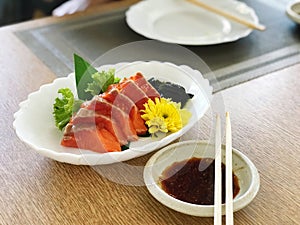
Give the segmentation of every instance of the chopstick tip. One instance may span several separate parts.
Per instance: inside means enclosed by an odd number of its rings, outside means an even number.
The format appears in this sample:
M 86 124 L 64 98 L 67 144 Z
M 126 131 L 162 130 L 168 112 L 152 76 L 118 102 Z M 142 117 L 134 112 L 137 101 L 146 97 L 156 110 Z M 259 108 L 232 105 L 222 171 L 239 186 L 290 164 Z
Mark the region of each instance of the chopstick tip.
M 258 30 L 262 31 L 266 30 L 266 26 L 265 25 L 259 24 L 257 27 Z

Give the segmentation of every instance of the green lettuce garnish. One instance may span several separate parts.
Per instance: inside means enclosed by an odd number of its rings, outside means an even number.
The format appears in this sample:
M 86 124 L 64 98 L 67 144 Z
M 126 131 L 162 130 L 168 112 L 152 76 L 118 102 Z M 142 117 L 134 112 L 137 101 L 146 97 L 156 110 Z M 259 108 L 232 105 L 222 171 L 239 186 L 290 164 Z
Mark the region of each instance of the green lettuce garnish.
M 67 125 L 71 118 L 74 112 L 76 112 L 79 110 L 80 106 L 83 101 L 81 100 L 75 100 L 72 91 L 68 88 L 62 88 L 57 91 L 61 95 L 55 99 L 55 102 L 53 106 L 53 113 L 55 121 L 55 125 L 61 130 Z
M 89 63 L 81 57 L 75 54 L 74 53 L 75 74 L 76 86 L 78 97 L 80 99 L 75 99 L 72 91 L 68 88 L 62 88 L 58 90 L 60 97 L 57 97 L 53 106 L 53 112 L 56 126 L 61 130 L 68 124 L 74 112 L 78 111 L 83 101 L 92 99 L 94 96 L 105 92 L 110 84 L 119 83 L 120 78 L 115 77 L 115 70 L 110 68 L 107 72 L 103 71 L 100 72 L 96 69 Z
M 115 77 L 115 69 L 109 69 L 107 72 L 105 71 L 98 72 L 92 75 L 93 82 L 87 84 L 88 86 L 86 90 L 85 91 L 90 93 L 92 96 L 100 94 L 106 91 L 109 85 L 116 83 L 119 83 L 120 79 Z
M 120 79 L 115 77 L 115 70 L 111 69 L 106 72 L 107 71 L 99 71 L 95 68 L 88 62 L 81 57 L 76 54 L 74 54 L 75 76 L 78 98 L 84 100 L 89 100 L 94 96 L 102 93 L 105 92 L 110 84 L 119 83 Z

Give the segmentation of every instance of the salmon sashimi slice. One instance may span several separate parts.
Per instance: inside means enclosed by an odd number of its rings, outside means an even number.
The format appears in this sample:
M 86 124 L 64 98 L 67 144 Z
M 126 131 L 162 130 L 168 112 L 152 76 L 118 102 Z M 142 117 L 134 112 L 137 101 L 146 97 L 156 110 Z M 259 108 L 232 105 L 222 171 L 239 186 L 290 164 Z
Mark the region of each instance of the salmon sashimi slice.
M 67 147 L 69 147 L 78 148 L 76 139 L 75 138 L 74 133 L 68 133 L 68 135 L 64 135 L 61 141 L 61 145 Z
M 131 80 L 127 80 L 121 83 L 120 84 L 120 92 L 125 95 L 133 101 L 139 110 L 144 109 L 144 105 L 148 100 L 149 99 L 145 92 L 140 88 Z
M 138 139 L 138 137 L 133 125 L 132 121 L 130 120 L 129 115 L 123 112 L 120 108 L 115 106 L 100 96 L 96 96 L 87 104 L 85 104 L 85 107 L 90 110 L 94 111 L 97 113 L 110 118 L 113 121 L 119 126 L 126 137 L 127 141 L 134 141 Z
M 72 120 L 74 127 L 73 125 L 73 130 L 79 129 L 75 127 L 78 127 L 76 126 L 82 127 L 82 124 L 88 124 L 92 127 L 96 125 L 98 129 L 104 128 L 110 132 L 111 134 L 115 136 L 118 141 L 120 145 L 124 145 L 128 144 L 127 138 L 123 132 L 122 127 L 118 125 L 115 121 L 112 120 L 108 117 L 102 115 L 94 111 L 86 109 L 87 108 L 81 108 L 73 118 Z
M 101 153 L 110 152 L 117 152 L 121 151 L 121 147 L 120 145 L 114 136 L 107 130 L 103 128 L 101 129 L 85 129 L 78 131 L 74 133 L 74 137 L 77 143 L 78 148 L 90 150 Z
M 139 110 L 144 109 L 144 105 L 148 100 L 150 97 L 153 101 L 156 97 L 160 98 L 160 94 L 159 93 L 145 78 L 142 73 L 139 72 L 129 78 L 124 78 L 117 84 L 113 84 L 109 86 L 107 91 L 111 91 L 113 89 L 117 89 L 132 100 L 138 108 Z
M 135 129 L 138 135 L 143 135 L 147 132 L 147 128 L 144 121 L 141 117 L 141 115 L 137 107 L 132 100 L 123 94 L 119 92 L 120 91 L 115 88 L 101 95 L 102 97 L 114 105 L 118 107 L 126 113 L 129 114 L 129 117 L 132 122 Z
M 103 128 L 101 129 L 83 129 L 71 134 L 67 136 L 64 136 L 61 142 L 61 145 L 68 147 L 80 148 L 82 149 L 89 150 L 101 153 L 110 152 L 117 152 L 121 151 L 121 147 L 117 140 L 116 139 L 109 131 Z
M 128 144 L 128 141 L 134 141 L 138 140 L 138 135 L 143 135 L 147 132 L 147 128 L 143 119 L 142 120 L 140 110 L 144 109 L 144 105 L 150 97 L 153 101 L 156 97 L 160 98 L 160 94 L 158 92 L 145 78 L 141 73 L 137 73 L 129 78 L 124 78 L 120 83 L 110 85 L 107 91 L 100 95 L 94 96 L 92 100 L 84 102 L 81 106 L 80 110 L 71 118 L 65 129 L 63 137 L 61 141 L 61 146 L 85 149 L 101 153 L 110 152 L 121 151 L 121 146 Z
M 159 93 L 145 78 L 142 73 L 139 72 L 129 78 L 130 79 L 134 81 L 136 85 L 142 89 L 146 94 L 147 96 L 153 100 L 157 97 L 158 98 L 160 98 L 160 94 Z
M 132 110 L 135 106 L 136 109 L 136 106 L 133 101 L 126 96 L 121 93 L 120 92 L 117 88 L 113 88 L 109 91 L 101 94 L 102 99 L 103 98 L 115 106 L 118 107 L 128 115 L 130 115 Z

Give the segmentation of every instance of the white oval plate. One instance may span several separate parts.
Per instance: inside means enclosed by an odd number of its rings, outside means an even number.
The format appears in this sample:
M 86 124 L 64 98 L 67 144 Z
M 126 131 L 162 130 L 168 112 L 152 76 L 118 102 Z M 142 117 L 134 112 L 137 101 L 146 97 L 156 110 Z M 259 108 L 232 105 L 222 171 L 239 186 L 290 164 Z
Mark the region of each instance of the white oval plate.
M 240 24 L 231 21 L 223 17 L 207 11 L 201 8 L 183 0 L 144 0 L 130 7 L 126 14 L 126 20 L 129 27 L 138 33 L 148 38 L 163 41 L 163 42 L 190 45 L 209 45 L 235 41 L 250 34 L 252 29 Z M 203 2 L 220 9 L 247 20 L 258 25 L 258 18 L 254 10 L 244 3 L 233 0 L 202 0 Z
M 297 1 L 294 1 L 288 4 L 288 6 L 286 8 L 286 13 L 289 18 L 295 22 L 299 24 L 300 24 L 300 2 L 299 0 L 295 0 Z
M 67 77 L 55 79 L 52 83 L 41 86 L 39 90 L 29 95 L 27 100 L 21 103 L 19 111 L 14 114 L 15 120 L 13 125 L 19 138 L 29 145 L 39 153 L 45 156 L 61 162 L 79 165 L 95 165 L 108 164 L 127 160 L 144 155 L 168 144 L 178 138 L 190 129 L 203 115 L 209 107 L 212 94 L 212 89 L 207 80 L 203 78 L 200 72 L 184 65 L 179 66 L 169 63 L 165 63 L 153 61 L 151 62 L 120 63 L 115 65 L 106 65 L 99 68 L 99 70 L 105 70 L 109 68 L 116 68 L 116 76 L 121 77 L 128 77 L 139 71 L 143 73 L 146 78 L 154 77 L 163 81 L 170 81 L 184 86 L 187 92 L 195 95 L 188 103 L 185 107 L 193 114 L 188 124 L 179 131 L 168 135 L 160 139 L 142 138 L 135 142 L 131 142 L 130 148 L 122 152 L 96 153 L 91 151 L 73 148 L 62 147 L 60 143 L 63 133 L 56 128 L 52 113 L 54 100 L 58 95 L 57 91 L 61 88 L 68 87 L 76 94 L 75 78 L 73 73 Z
M 188 203 L 177 199 L 171 196 L 164 191 L 162 189 L 159 184 L 159 178 L 164 170 L 175 162 L 179 162 L 192 157 L 202 158 L 205 157 L 214 158 L 214 145 L 210 144 L 206 141 L 193 140 L 189 141 L 179 142 L 168 146 L 155 153 L 148 161 L 144 169 L 144 180 L 150 193 L 161 203 L 172 209 L 189 215 L 205 217 L 214 217 L 214 205 L 200 205 Z M 233 210 L 237 211 L 248 205 L 255 197 L 259 190 L 260 184 L 259 174 L 255 166 L 247 156 L 235 149 L 233 149 L 232 160 L 232 165 L 233 171 L 238 178 L 239 182 L 240 190 L 233 200 Z M 225 165 L 225 146 L 222 144 L 222 161 Z M 222 204 L 222 211 L 224 216 L 225 210 L 225 204 Z

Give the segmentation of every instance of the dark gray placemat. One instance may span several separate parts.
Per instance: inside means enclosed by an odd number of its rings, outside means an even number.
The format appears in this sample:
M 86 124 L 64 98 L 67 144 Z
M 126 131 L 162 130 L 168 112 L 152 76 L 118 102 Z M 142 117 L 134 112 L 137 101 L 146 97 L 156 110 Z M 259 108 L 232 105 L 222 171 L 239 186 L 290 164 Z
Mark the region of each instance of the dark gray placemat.
M 247 0 L 246 3 L 255 9 L 260 20 L 267 28 L 265 32 L 254 31 L 247 37 L 234 42 L 208 46 L 184 46 L 191 50 L 203 59 L 215 74 L 217 80 L 209 78 L 216 91 L 229 87 L 290 65 L 300 62 L 300 26 L 295 24 L 287 18 L 284 12 L 288 0 L 283 1 L 273 0 L 259 0 L 253 1 Z M 65 76 L 73 70 L 73 53 L 75 52 L 92 62 L 109 50 L 121 45 L 135 41 L 146 40 L 144 37 L 136 33 L 129 28 L 125 21 L 125 14 L 126 8 L 109 13 L 88 17 L 74 19 L 70 21 L 18 32 L 16 34 L 50 69 L 56 73 L 58 77 Z M 173 61 L 174 63 L 187 64 L 199 70 L 199 64 L 180 58 L 180 62 Z M 123 60 L 128 61 L 136 60 L 133 53 L 132 55 Z M 147 55 L 145 58 L 139 60 L 148 60 Z M 164 60 L 158 56 L 157 60 Z M 116 61 L 121 60 L 118 57 Z

